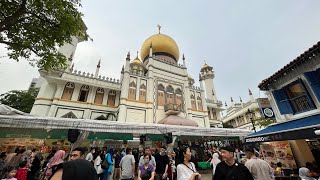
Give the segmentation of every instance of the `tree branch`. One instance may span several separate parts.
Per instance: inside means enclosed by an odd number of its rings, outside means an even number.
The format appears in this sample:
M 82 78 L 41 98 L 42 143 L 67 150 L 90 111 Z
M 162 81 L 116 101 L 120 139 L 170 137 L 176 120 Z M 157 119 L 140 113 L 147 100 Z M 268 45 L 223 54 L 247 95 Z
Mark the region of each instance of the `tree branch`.
M 18 10 L 10 16 L 6 17 L 1 23 L 0 21 L 0 33 L 6 26 L 7 30 L 11 28 L 9 27 L 16 22 L 19 18 L 19 17 L 25 13 L 26 7 L 26 1 L 28 0 L 22 0 L 22 2 Z

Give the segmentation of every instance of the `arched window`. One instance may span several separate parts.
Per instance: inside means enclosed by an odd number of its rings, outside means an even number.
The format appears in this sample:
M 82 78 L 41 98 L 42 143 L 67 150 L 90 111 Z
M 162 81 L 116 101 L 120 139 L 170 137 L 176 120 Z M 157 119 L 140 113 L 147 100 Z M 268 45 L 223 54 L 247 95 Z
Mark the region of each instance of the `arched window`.
M 201 97 L 199 94 L 197 98 L 198 110 L 202 111 L 203 109 Z
M 161 84 L 159 84 L 158 87 L 158 92 L 157 97 L 158 101 L 158 105 L 163 106 L 165 104 L 164 93 L 164 86 Z
M 193 93 L 190 97 L 191 101 L 191 108 L 194 110 L 196 110 L 195 99 L 195 97 Z
M 74 87 L 74 83 L 72 83 L 68 82 L 65 86 L 62 97 L 62 99 L 71 100 L 74 89 L 75 85 Z
M 102 88 L 98 88 L 96 92 L 96 94 L 95 98 L 94 103 L 98 104 L 102 104 L 103 100 L 104 93 L 104 89 Z
M 182 104 L 182 91 L 178 88 L 177 90 L 176 88 L 175 95 L 175 104 L 180 105 Z
M 136 84 L 133 82 L 132 81 L 129 85 L 129 90 L 128 99 L 135 100 L 136 100 Z
M 146 102 L 146 87 L 143 83 L 140 87 L 140 91 L 139 100 L 140 101 Z
M 109 106 L 115 106 L 116 92 L 115 90 L 110 90 L 108 95 L 108 99 L 107 104 Z
M 167 86 L 166 91 L 166 104 L 174 104 L 174 88 L 173 90 L 172 86 L 168 85 L 170 86 Z
M 88 95 L 89 91 L 89 86 L 87 85 L 83 85 L 80 90 L 79 98 L 78 101 L 86 102 L 87 100 Z

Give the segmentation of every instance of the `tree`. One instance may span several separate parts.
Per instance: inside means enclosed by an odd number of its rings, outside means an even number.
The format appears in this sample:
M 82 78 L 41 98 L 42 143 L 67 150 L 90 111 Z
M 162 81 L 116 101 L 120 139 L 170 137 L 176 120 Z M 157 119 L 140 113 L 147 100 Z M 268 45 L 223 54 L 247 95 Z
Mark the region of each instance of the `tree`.
M 258 119 L 254 120 L 255 126 L 260 127 L 258 128 L 266 127 L 271 124 L 275 122 L 275 119 L 271 118 L 266 118 L 264 119 Z
M 28 91 L 18 90 L 13 90 L 6 93 L 0 95 L 0 103 L 4 104 L 21 111 L 26 113 L 30 113 L 36 97 L 38 93 L 38 90 L 36 89 L 32 89 Z
M 77 10 L 81 5 L 80 0 L 0 0 L 0 44 L 6 45 L 9 57 L 14 60 L 19 61 L 19 59 L 24 58 L 32 65 L 36 65 L 40 68 L 47 70 L 51 69 L 66 68 L 67 58 L 57 51 L 57 46 L 61 46 L 65 43 L 71 42 L 71 36 L 81 36 L 86 41 L 89 37 L 84 28 L 84 24 L 81 17 L 84 15 Z

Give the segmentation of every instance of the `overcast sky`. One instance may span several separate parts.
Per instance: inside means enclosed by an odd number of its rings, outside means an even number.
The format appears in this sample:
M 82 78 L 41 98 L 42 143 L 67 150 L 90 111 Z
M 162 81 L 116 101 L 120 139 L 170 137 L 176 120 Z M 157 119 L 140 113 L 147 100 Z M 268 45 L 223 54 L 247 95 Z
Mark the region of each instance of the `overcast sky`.
M 134 58 L 137 50 L 139 51 L 144 40 L 157 32 L 157 23 L 162 26 L 161 32 L 170 36 L 177 42 L 181 54 L 184 53 L 189 74 L 195 79 L 198 86 L 198 74 L 205 61 L 214 68 L 215 74 L 214 83 L 218 99 L 230 104 L 230 96 L 237 102 L 241 96 L 243 100 L 248 100 L 248 88 L 252 89 L 254 96 L 259 97 L 264 95 L 257 87 L 262 80 L 270 76 L 320 40 L 320 1 L 316 0 L 301 1 L 297 0 L 263 0 L 222 1 L 202 0 L 194 1 L 188 0 L 180 1 L 164 0 L 160 1 L 148 0 L 116 0 L 112 1 L 106 0 L 88 0 L 83 2 L 83 6 L 81 10 L 84 14 L 84 21 L 88 28 L 89 35 L 93 38 L 94 42 L 83 42 L 79 44 L 74 58 L 75 68 L 79 70 L 94 73 L 98 60 L 102 58 L 101 75 L 110 77 L 119 78 L 122 65 L 124 65 L 127 52 L 130 51 Z M 32 67 L 22 60 L 18 63 L 5 58 L 0 58 L 0 94 L 15 89 L 27 89 L 33 77 L 39 77 L 37 69 Z M 0 56 L 6 55 L 3 45 L 0 49 Z

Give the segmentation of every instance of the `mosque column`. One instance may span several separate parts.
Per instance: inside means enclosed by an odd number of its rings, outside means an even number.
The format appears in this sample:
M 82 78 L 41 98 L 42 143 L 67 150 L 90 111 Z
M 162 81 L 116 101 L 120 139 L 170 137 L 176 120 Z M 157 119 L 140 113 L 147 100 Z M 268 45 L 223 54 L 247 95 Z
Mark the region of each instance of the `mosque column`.
M 56 86 L 56 90 L 53 98 L 53 102 L 56 101 L 62 97 L 63 89 L 64 89 L 64 85 L 61 83 L 57 83 Z M 56 103 L 53 103 L 50 107 L 48 114 L 49 117 L 54 117 L 56 113 L 57 107 L 58 106 L 54 105 Z
M 197 94 L 196 90 L 193 90 L 193 91 L 195 95 L 195 100 L 196 110 L 199 110 L 198 105 Z

